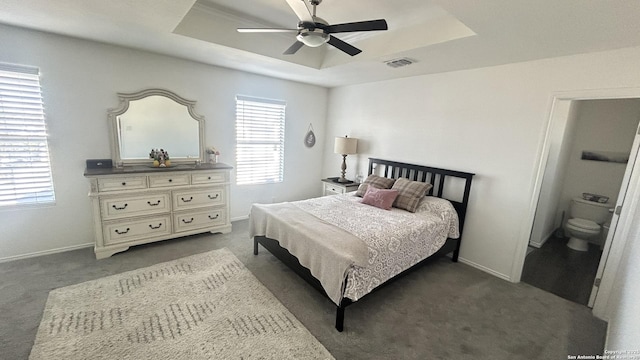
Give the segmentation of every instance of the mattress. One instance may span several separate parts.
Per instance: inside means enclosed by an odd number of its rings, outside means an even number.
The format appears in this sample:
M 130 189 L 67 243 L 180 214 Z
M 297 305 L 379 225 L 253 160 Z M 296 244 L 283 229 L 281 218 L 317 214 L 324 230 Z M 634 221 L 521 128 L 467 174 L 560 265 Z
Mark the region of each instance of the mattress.
M 361 203 L 362 199 L 351 193 L 317 198 L 287 203 L 263 205 L 256 204 L 251 208 L 250 223 L 250 236 L 265 236 L 279 241 L 281 246 L 289 250 L 318 279 L 333 302 L 339 304 L 343 297 L 356 301 L 383 283 L 438 251 L 449 238 L 459 238 L 458 216 L 452 204 L 447 200 L 435 197 L 424 197 L 415 213 L 395 208 L 385 210 Z

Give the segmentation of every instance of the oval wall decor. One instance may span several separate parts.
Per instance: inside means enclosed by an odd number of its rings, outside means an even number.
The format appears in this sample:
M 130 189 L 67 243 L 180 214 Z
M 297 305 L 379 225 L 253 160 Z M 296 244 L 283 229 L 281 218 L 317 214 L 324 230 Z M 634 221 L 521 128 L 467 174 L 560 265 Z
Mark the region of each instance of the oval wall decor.
M 313 131 L 313 128 L 311 124 L 310 125 L 309 130 L 306 134 L 304 140 L 305 146 L 309 148 L 313 147 L 314 146 L 316 141 L 316 137 Z

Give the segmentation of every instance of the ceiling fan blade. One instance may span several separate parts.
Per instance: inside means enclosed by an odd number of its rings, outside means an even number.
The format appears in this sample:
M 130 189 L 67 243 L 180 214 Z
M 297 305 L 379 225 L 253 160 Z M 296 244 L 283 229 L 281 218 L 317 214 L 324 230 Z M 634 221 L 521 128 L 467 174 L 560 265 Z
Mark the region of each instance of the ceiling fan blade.
M 323 30 L 327 33 L 339 33 L 348 32 L 369 31 L 388 30 L 387 22 L 383 19 L 379 19 L 377 20 L 363 21 L 331 25 L 324 27 Z
M 295 54 L 304 44 L 301 42 L 297 41 L 287 49 L 283 54 L 286 55 L 290 55 Z
M 352 56 L 358 55 L 361 51 L 361 50 L 337 38 L 333 36 L 330 36 L 328 43 L 333 46 L 342 51 Z
M 238 28 L 237 31 L 241 33 L 272 33 L 277 32 L 275 33 L 284 32 L 297 32 L 300 30 L 295 29 L 273 28 Z
M 304 22 L 314 22 L 313 17 L 306 4 L 306 0 L 286 0 L 288 4 L 300 20 Z

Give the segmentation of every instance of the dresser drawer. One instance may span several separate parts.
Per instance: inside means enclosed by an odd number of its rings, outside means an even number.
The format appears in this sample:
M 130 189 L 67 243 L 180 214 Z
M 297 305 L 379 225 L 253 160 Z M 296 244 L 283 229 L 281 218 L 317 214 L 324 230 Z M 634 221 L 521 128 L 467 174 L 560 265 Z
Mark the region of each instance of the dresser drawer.
M 137 196 L 101 197 L 100 203 L 103 220 L 107 220 L 133 216 L 154 214 L 166 212 L 170 212 L 170 196 L 167 191 L 166 193 L 150 194 L 146 194 Z
M 147 182 L 145 176 L 133 176 L 129 177 L 117 177 L 101 178 L 97 180 L 98 186 L 98 191 L 101 192 L 128 190 L 142 189 L 147 188 Z
M 224 183 L 228 182 L 227 176 L 228 172 L 222 172 L 218 171 L 210 172 L 206 172 L 196 172 L 191 175 L 191 183 L 195 185 L 196 184 L 209 184 Z
M 209 206 L 214 206 L 226 204 L 226 193 L 224 187 L 213 187 L 205 189 L 195 190 L 173 191 L 173 211 Z
M 179 232 L 212 227 L 218 225 L 222 225 L 226 223 L 226 211 L 224 207 L 214 208 L 200 211 L 176 213 L 174 216 L 175 232 Z
M 155 175 L 149 176 L 149 188 L 165 187 L 176 186 L 189 185 L 189 174 L 168 174 L 166 175 Z
M 103 224 L 104 245 L 109 245 L 127 242 L 147 238 L 151 238 L 170 234 L 171 230 L 170 215 L 164 215 L 129 221 L 107 222 Z

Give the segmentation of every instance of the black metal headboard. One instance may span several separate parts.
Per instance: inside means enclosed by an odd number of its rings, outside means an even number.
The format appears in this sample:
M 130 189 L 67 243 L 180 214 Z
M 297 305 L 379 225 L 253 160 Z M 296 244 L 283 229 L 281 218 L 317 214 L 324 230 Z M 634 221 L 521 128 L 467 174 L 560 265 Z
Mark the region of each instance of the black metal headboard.
M 464 188 L 461 201 L 445 198 L 452 203 L 458 214 L 459 220 L 459 229 L 462 235 L 472 181 L 472 177 L 476 174 L 471 173 L 425 166 L 380 159 L 374 158 L 369 158 L 369 163 L 368 174 L 376 174 L 383 177 L 396 179 L 402 177 L 415 181 L 431 183 L 432 187 L 427 195 L 443 198 L 445 186 L 445 178 L 450 177 L 460 178 L 464 179 Z

